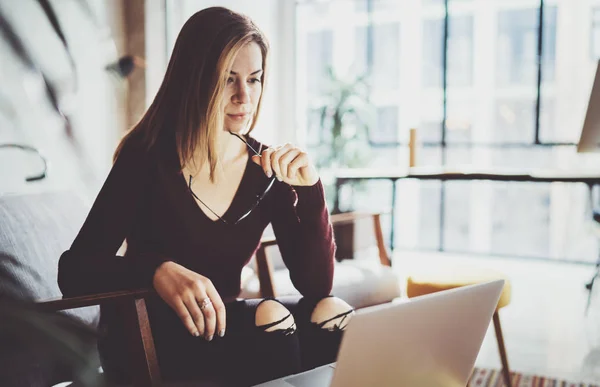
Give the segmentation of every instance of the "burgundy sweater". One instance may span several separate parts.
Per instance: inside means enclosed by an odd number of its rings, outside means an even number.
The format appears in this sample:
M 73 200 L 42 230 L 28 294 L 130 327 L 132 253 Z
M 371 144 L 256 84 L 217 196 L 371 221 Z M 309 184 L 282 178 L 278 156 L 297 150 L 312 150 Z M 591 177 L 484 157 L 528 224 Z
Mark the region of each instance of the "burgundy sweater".
M 100 292 L 151 287 L 153 275 L 158 266 L 166 261 L 174 261 L 210 279 L 224 300 L 232 300 L 240 294 L 241 271 L 258 248 L 264 229 L 271 222 L 283 258 L 295 287 L 303 296 L 322 297 L 331 293 L 335 246 L 321 181 L 310 187 L 292 186 L 276 180 L 271 189 L 250 215 L 235 225 L 212 220 L 202 211 L 189 191 L 185 177 L 179 170 L 179 163 L 174 147 L 162 146 L 163 150 L 146 151 L 131 140 L 123 149 L 112 168 L 71 248 L 63 253 L 59 261 L 58 282 L 65 297 Z M 263 192 L 268 180 L 261 167 L 253 163 L 249 157 L 240 185 L 230 206 L 223 216 L 232 223 L 251 208 L 259 194 Z M 128 246 L 124 257 L 115 255 L 125 238 Z M 259 143 L 249 137 L 250 144 L 257 149 Z

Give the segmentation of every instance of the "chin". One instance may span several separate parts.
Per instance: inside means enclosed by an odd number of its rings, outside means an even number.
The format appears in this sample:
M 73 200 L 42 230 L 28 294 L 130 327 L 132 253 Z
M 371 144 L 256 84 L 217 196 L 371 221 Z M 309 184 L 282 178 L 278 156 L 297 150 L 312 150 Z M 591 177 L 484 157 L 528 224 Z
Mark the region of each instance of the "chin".
M 248 126 L 248 122 L 226 122 L 225 125 L 225 129 L 226 131 L 230 131 L 236 133 L 240 133 L 244 132 L 247 128 Z
M 243 134 L 245 127 L 229 126 L 225 126 L 225 131 L 239 134 Z

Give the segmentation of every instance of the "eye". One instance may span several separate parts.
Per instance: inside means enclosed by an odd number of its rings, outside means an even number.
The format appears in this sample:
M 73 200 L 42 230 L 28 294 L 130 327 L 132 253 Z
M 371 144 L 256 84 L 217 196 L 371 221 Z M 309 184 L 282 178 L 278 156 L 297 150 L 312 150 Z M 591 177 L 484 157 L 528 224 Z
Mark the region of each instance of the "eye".
M 227 84 L 230 84 L 234 82 L 234 79 L 231 77 L 230 76 L 227 80 Z
M 261 80 L 258 78 L 254 78 L 249 81 L 252 83 L 261 83 Z

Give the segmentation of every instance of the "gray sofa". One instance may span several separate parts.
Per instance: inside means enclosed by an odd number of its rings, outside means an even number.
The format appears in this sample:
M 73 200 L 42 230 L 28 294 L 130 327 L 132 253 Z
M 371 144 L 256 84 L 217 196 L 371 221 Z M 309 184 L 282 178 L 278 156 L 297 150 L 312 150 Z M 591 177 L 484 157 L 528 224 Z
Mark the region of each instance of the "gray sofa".
M 68 248 L 79 230 L 88 210 L 82 199 L 70 192 L 48 192 L 41 194 L 13 195 L 9 194 L 0 196 L 0 298 L 2 302 L 3 324 L 0 334 L 0 339 L 5 344 L 0 346 L 0 386 L 45 386 L 72 379 L 72 362 L 67 358 L 58 356 L 54 350 L 62 344 L 75 345 L 71 354 L 64 352 L 67 357 L 74 353 L 87 353 L 91 362 L 98 366 L 93 331 L 97 325 L 99 317 L 99 307 L 95 306 L 70 310 L 61 315 L 38 313 L 29 306 L 38 301 L 63 297 L 57 285 L 57 274 L 58 260 L 62 252 Z M 44 333 L 57 341 L 45 341 Z

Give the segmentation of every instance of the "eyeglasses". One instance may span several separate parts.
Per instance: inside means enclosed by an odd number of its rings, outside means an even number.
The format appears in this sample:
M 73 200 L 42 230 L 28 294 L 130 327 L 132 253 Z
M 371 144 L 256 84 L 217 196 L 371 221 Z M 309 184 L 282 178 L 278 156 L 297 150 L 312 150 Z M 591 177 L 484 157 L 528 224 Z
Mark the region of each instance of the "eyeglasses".
M 193 196 L 222 222 L 228 225 L 236 225 L 249 216 L 258 206 L 263 199 L 271 189 L 277 177 L 274 175 L 270 178 L 268 183 L 265 189 L 261 194 L 257 194 L 257 199 L 256 201 L 247 212 L 243 213 L 236 221 L 232 223 L 227 221 L 222 217 L 217 214 L 198 197 L 193 191 L 191 186 L 192 184 L 192 175 L 190 175 L 188 188 Z M 241 135 L 231 132 L 228 132 L 238 138 L 246 144 L 248 148 L 252 150 L 256 155 L 261 156 L 261 154 L 250 145 Z

